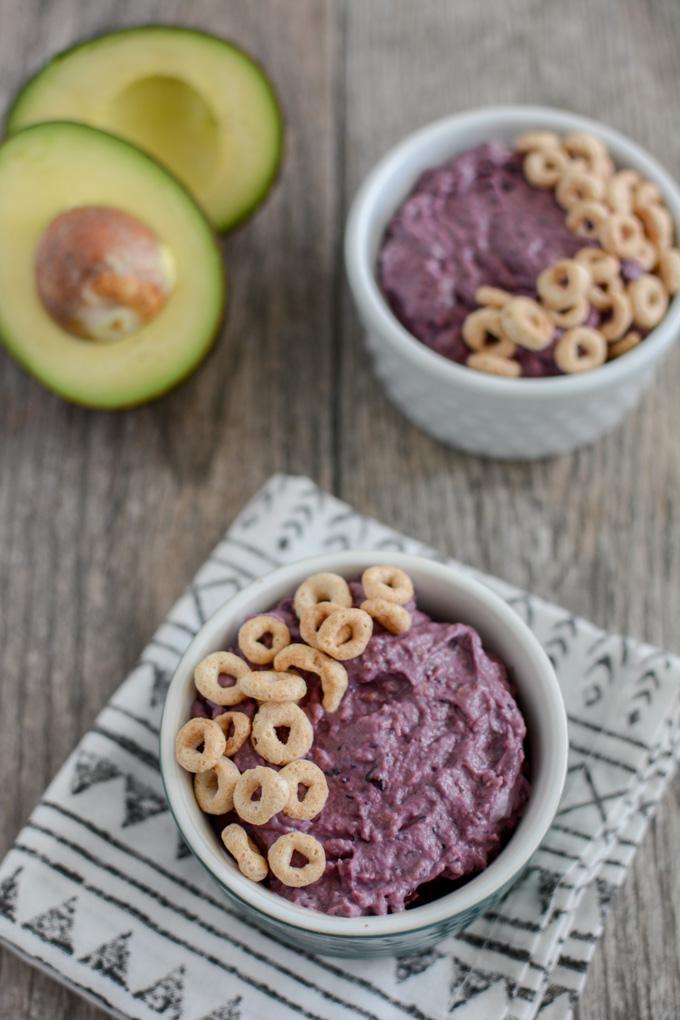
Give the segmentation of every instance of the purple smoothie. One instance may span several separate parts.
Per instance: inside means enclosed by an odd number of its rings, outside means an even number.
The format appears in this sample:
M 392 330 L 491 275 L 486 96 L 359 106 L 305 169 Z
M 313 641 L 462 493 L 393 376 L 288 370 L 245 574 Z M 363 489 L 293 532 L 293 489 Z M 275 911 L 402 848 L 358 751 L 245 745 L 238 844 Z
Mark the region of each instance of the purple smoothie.
M 217 833 L 231 821 L 240 822 L 264 851 L 282 833 L 298 829 L 313 834 L 324 846 L 328 867 L 320 881 L 300 889 L 288 888 L 269 875 L 268 887 L 295 903 L 333 915 L 351 916 L 399 912 L 422 897 L 450 890 L 452 883 L 481 871 L 499 851 L 518 822 L 531 790 L 525 774 L 525 724 L 509 685 L 506 666 L 485 651 L 475 630 L 465 625 L 436 622 L 410 604 L 414 624 L 406 635 L 396 638 L 378 624 L 363 655 L 346 663 L 350 684 L 337 713 L 326 714 L 321 706 L 318 679 L 308 675 L 308 694 L 301 704 L 315 727 L 314 742 L 308 756 L 326 773 L 330 795 L 322 812 L 310 821 L 294 821 L 279 813 L 266 826 L 249 826 L 232 814 L 216 820 Z M 300 637 L 291 599 L 285 599 L 274 612 L 288 623 L 294 641 Z M 234 758 L 241 771 L 263 762 L 248 741 Z M 222 710 L 197 697 L 192 714 L 219 714 Z M 360 584 L 351 585 L 356 606 L 364 599 Z M 237 707 L 252 716 L 251 702 Z
M 462 322 L 477 306 L 474 296 L 479 285 L 496 286 L 513 293 L 536 297 L 535 280 L 553 262 L 574 256 L 588 241 L 567 229 L 564 210 L 557 204 L 552 191 L 532 187 L 523 176 L 521 155 L 494 141 L 468 151 L 422 174 L 412 192 L 389 222 L 378 260 L 378 283 L 395 316 L 415 337 L 448 359 L 464 363 L 470 352 L 462 337 Z M 552 346 L 539 353 L 521 350 L 517 353 L 525 377 L 560 374 L 551 353 L 560 332 L 556 330 Z

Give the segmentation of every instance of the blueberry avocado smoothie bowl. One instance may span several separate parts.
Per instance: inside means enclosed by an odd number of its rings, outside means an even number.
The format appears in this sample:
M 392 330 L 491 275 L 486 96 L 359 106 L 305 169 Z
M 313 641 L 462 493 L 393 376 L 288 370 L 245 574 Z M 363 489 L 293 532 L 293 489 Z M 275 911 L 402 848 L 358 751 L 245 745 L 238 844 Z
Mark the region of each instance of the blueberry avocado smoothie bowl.
M 244 589 L 205 624 L 183 658 L 168 692 L 161 730 L 161 763 L 166 793 L 177 824 L 190 849 L 253 922 L 308 950 L 352 956 L 402 952 L 429 945 L 470 922 L 514 882 L 545 834 L 557 809 L 566 767 L 567 741 L 563 703 L 550 663 L 528 628 L 501 599 L 461 570 L 414 557 L 347 552 L 282 568 Z
M 438 440 L 475 454 L 512 459 L 533 459 L 565 452 L 588 444 L 620 422 L 653 380 L 654 372 L 680 336 L 680 187 L 655 159 L 632 140 L 606 125 L 568 111 L 545 107 L 511 106 L 472 110 L 431 123 L 400 141 L 368 172 L 351 205 L 345 234 L 345 258 L 348 280 L 378 378 L 403 414 Z

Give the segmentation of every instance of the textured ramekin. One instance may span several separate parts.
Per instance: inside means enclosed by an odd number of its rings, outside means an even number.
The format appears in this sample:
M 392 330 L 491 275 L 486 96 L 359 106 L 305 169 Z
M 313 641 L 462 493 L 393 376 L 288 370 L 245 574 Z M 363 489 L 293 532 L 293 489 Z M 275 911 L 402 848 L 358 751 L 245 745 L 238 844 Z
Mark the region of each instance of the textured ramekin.
M 391 553 L 387 556 L 372 552 L 344 552 L 307 560 L 278 570 L 250 585 L 218 610 L 195 637 L 181 661 L 170 686 L 165 704 L 160 734 L 161 768 L 167 797 L 176 822 L 188 846 L 228 895 L 254 923 L 276 932 L 289 943 L 314 952 L 350 956 L 381 955 L 414 951 L 431 944 L 464 926 L 496 900 L 521 873 L 553 821 L 564 782 L 568 748 L 565 708 L 554 672 L 546 654 L 521 618 L 487 587 L 460 570 L 421 558 Z M 403 567 L 414 579 L 419 605 L 439 619 L 471 624 L 480 632 L 486 647 L 498 654 L 510 669 L 527 726 L 532 790 L 524 815 L 504 849 L 483 872 L 452 893 L 426 905 L 393 915 L 350 918 L 334 917 L 303 908 L 243 877 L 225 852 L 208 821 L 195 802 L 191 777 L 178 766 L 173 753 L 176 733 L 188 717 L 194 696 L 193 669 L 204 656 L 233 642 L 239 626 L 247 615 L 268 610 L 312 573 L 324 570 L 336 571 L 349 578 L 359 575 L 366 566 L 386 561 Z
M 675 297 L 664 320 L 636 349 L 588 374 L 542 379 L 506 379 L 473 371 L 436 353 L 414 338 L 396 319 L 379 290 L 375 274 L 376 258 L 388 219 L 411 190 L 421 172 L 483 142 L 497 140 L 511 143 L 518 134 L 529 129 L 550 129 L 558 132 L 587 131 L 602 139 L 619 167 L 631 167 L 658 185 L 676 223 L 680 225 L 680 189 L 659 163 L 624 135 L 600 123 L 567 112 L 538 107 L 516 106 L 485 108 L 440 120 L 407 137 L 387 154 L 368 175 L 353 201 L 346 228 L 345 255 L 349 281 L 377 374 L 391 399 L 412 422 L 447 444 L 483 455 L 505 458 L 530 459 L 561 453 L 592 442 L 617 424 L 636 403 L 653 378 L 654 371 L 680 333 L 680 296 Z

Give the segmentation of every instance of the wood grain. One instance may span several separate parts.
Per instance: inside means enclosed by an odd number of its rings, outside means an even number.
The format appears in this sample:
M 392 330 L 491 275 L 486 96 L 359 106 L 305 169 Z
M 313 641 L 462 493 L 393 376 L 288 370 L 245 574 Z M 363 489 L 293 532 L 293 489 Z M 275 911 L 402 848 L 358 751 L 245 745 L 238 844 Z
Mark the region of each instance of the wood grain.
M 484 570 L 553 598 L 609 629 L 619 629 L 680 651 L 680 547 L 675 513 L 680 495 L 680 421 L 677 414 L 680 355 L 671 356 L 655 388 L 622 427 L 590 450 L 533 465 L 483 461 L 443 448 L 407 424 L 388 403 L 370 372 L 344 281 L 341 259 L 342 224 L 353 191 L 372 162 L 407 131 L 441 114 L 500 100 L 551 103 L 594 115 L 635 136 L 676 173 L 680 173 L 677 91 L 680 80 L 680 8 L 675 0 L 505 0 L 503 6 L 471 0 L 230 0 L 229 4 L 167 0 L 59 0 L 0 0 L 0 100 L 53 51 L 105 28 L 155 20 L 193 24 L 234 38 L 260 57 L 281 89 L 288 125 L 285 172 L 266 208 L 224 244 L 231 295 L 228 321 L 215 353 L 188 383 L 156 405 L 116 416 L 70 408 L 32 382 L 7 357 L 0 357 L 0 768 L 0 854 L 8 846 L 50 777 L 133 662 L 152 629 L 243 502 L 273 470 L 304 472 L 358 506 Z M 677 1016 L 680 1002 L 680 878 L 674 861 L 680 840 L 680 781 L 675 782 L 614 906 L 578 1015 L 579 1020 L 658 1020 Z M 4 952 L 0 957 L 0 1020 L 94 1020 L 103 1014 Z

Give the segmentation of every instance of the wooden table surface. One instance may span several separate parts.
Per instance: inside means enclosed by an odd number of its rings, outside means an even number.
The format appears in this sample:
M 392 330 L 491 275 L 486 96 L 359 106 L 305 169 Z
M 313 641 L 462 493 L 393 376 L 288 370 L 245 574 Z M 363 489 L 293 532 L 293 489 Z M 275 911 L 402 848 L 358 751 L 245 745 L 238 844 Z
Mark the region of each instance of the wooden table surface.
M 450 451 L 414 429 L 389 405 L 369 369 L 344 278 L 341 253 L 343 223 L 353 191 L 374 160 L 405 133 L 437 116 L 496 101 L 552 103 L 598 117 L 632 135 L 679 174 L 680 6 L 676 0 L 504 0 L 503 4 L 473 0 L 165 0 L 0 0 L 0 100 L 4 103 L 26 75 L 56 50 L 109 27 L 158 20 L 196 25 L 232 37 L 260 57 L 280 89 L 288 123 L 286 166 L 275 192 L 256 218 L 224 242 L 230 285 L 229 319 L 214 354 L 187 384 L 152 406 L 121 414 L 101 414 L 70 407 L 44 390 L 0 353 L 0 854 L 8 847 L 45 785 L 133 663 L 148 636 L 246 498 L 274 471 L 303 472 L 360 508 L 470 563 L 558 601 L 598 623 L 680 651 L 680 546 L 675 510 L 680 499 L 680 350 L 667 360 L 661 378 L 622 427 L 593 448 L 547 462 L 519 464 L 484 461 Z M 671 1020 L 680 1012 L 680 870 L 676 865 L 680 834 L 680 780 L 673 784 L 615 902 L 579 1009 L 578 1020 Z M 5 952 L 0 958 L 0 1020 L 94 1020 L 103 1014 Z

